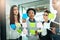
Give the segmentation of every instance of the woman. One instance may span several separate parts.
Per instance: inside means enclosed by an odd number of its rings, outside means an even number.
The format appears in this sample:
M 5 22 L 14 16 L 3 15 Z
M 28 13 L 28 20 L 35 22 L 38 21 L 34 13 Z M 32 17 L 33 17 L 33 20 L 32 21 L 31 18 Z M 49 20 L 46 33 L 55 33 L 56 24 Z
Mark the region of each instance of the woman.
M 18 39 L 21 35 L 22 28 L 20 22 L 20 16 L 18 8 L 16 5 L 13 5 L 10 10 L 10 20 L 11 32 L 11 39 Z M 21 38 L 19 39 L 21 40 Z
M 37 38 L 36 33 L 35 31 L 37 30 L 36 21 L 34 17 L 36 14 L 36 13 L 35 9 L 31 8 L 30 7 L 27 11 L 27 14 L 29 18 L 27 21 L 27 25 L 28 29 L 27 27 L 28 33 L 28 40 L 38 40 L 38 36 Z

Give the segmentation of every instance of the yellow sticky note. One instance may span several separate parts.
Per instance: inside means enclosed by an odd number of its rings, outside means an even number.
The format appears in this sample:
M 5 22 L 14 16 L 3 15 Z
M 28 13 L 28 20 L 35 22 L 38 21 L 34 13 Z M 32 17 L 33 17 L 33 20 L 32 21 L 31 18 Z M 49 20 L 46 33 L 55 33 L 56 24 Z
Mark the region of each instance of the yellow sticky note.
M 54 19 L 55 15 L 52 13 L 51 13 L 48 15 L 49 19 Z
M 30 23 L 30 27 L 35 27 L 35 23 L 31 22 Z
M 38 32 L 42 32 L 42 30 L 37 30 Z
M 21 27 L 20 23 L 15 23 L 16 25 L 16 27 Z
M 35 30 L 30 30 L 31 35 L 35 35 Z

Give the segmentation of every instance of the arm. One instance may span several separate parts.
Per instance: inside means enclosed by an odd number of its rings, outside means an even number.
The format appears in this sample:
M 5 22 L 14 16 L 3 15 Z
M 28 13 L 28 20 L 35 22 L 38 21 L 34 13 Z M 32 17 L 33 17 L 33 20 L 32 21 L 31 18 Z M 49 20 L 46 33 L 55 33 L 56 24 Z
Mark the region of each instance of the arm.
M 56 27 L 51 27 L 51 32 L 54 34 L 56 34 Z

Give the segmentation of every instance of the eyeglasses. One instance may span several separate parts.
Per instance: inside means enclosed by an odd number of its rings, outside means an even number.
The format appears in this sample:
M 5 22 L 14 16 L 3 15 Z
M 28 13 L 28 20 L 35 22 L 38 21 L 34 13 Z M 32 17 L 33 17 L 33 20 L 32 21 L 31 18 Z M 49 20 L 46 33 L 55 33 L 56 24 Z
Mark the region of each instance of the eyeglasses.
M 43 14 L 45 16 L 49 16 L 47 14 Z

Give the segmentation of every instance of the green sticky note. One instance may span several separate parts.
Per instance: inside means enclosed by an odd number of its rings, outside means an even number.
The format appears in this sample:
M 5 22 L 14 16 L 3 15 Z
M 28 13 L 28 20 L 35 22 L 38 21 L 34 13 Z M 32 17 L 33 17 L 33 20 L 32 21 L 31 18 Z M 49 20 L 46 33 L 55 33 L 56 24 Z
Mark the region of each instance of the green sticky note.
M 23 32 L 19 29 L 16 31 L 19 33 Z
M 35 27 L 35 23 L 31 22 L 30 23 L 30 27 Z
M 48 15 L 49 19 L 54 19 L 55 15 L 52 13 L 51 13 Z
M 35 30 L 30 30 L 31 35 L 35 35 Z

